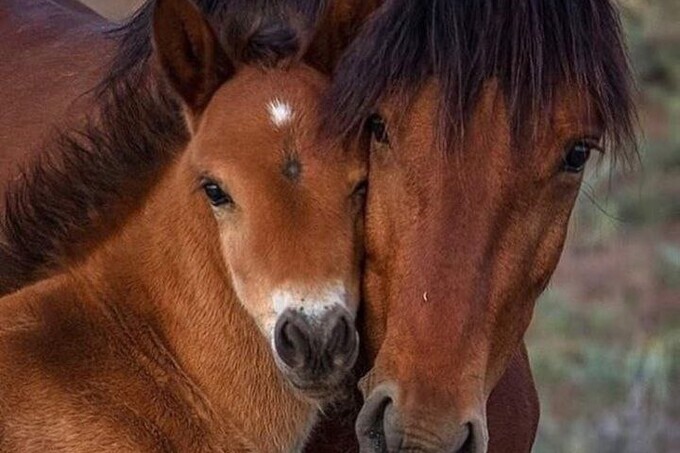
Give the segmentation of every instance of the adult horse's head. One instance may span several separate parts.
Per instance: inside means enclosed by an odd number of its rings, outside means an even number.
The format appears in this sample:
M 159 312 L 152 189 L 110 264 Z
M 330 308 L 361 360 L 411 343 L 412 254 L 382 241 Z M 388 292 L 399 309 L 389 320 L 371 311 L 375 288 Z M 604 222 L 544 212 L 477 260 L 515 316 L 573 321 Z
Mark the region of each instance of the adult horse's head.
M 343 135 L 362 129 L 360 143 L 371 148 L 366 224 L 365 316 L 367 349 L 375 364 L 360 386 L 366 400 L 356 425 L 363 451 L 486 451 L 488 438 L 485 413 L 485 403 L 528 327 L 536 298 L 545 287 L 559 259 L 571 213 L 589 157 L 600 152 L 614 152 L 632 143 L 633 117 L 630 79 L 616 11 L 608 1 L 426 1 L 394 0 L 387 3 L 370 22 L 339 66 L 330 101 L 330 126 Z
M 360 154 L 349 154 L 316 134 L 318 102 L 327 82 L 319 73 L 294 61 L 277 61 L 273 68 L 239 63 L 227 56 L 212 29 L 190 0 L 157 0 L 154 18 L 154 40 L 161 67 L 167 79 L 181 98 L 191 135 L 188 147 L 182 158 L 186 166 L 187 180 L 196 195 L 196 203 L 210 205 L 227 273 L 237 296 L 270 342 L 278 366 L 294 385 L 311 397 L 322 397 L 336 388 L 353 365 L 358 353 L 358 336 L 354 324 L 359 288 L 360 241 L 365 173 L 365 163 Z M 293 30 L 282 28 L 256 37 L 260 48 L 267 48 L 267 40 L 283 40 L 282 46 L 298 46 Z

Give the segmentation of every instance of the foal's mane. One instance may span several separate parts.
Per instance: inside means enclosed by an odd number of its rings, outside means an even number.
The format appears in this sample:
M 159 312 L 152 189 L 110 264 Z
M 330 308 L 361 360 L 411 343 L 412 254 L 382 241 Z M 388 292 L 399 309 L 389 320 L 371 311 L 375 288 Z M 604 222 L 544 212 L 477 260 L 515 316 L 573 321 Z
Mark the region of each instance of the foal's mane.
M 122 217 L 122 206 L 129 211 L 139 205 L 154 178 L 177 154 L 189 138 L 178 103 L 168 86 L 158 75 L 152 60 L 152 20 L 154 4 L 151 0 L 124 26 L 115 32 L 120 44 L 107 75 L 96 88 L 98 105 L 84 126 L 60 132 L 8 186 L 5 196 L 5 212 L 0 215 L 0 295 L 16 290 L 83 253 L 87 239 L 115 227 Z M 290 20 L 307 21 L 310 27 L 320 15 L 325 4 L 323 0 L 199 0 L 195 3 L 217 25 L 222 38 L 239 43 L 238 61 L 269 66 L 282 59 L 294 57 L 304 43 L 298 42 L 298 30 Z M 292 18 L 290 11 L 295 11 L 298 18 Z
M 633 99 L 634 86 L 624 44 L 618 13 L 609 0 L 388 0 L 365 26 L 339 64 L 324 112 L 331 133 L 349 136 L 355 134 L 383 97 L 389 93 L 405 96 L 413 94 L 431 77 L 438 81 L 441 98 L 438 115 L 439 144 L 445 148 L 449 140 L 462 138 L 467 120 L 485 83 L 492 78 L 496 79 L 505 98 L 514 139 L 529 125 L 536 126 L 552 108 L 558 89 L 566 85 L 575 86 L 582 98 L 589 94 L 605 130 L 605 141 L 608 148 L 626 156 L 635 149 L 636 116 Z

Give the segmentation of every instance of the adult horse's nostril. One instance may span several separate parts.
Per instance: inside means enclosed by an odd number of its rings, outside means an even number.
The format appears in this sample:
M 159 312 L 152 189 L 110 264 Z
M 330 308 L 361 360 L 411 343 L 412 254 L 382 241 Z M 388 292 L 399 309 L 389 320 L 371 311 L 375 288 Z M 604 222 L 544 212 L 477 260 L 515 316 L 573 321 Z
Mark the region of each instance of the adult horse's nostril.
M 394 395 L 394 385 L 381 384 L 367 398 L 356 422 L 356 431 L 361 453 L 388 453 L 406 451 L 419 451 L 431 453 L 439 452 L 452 453 L 486 453 L 488 446 L 488 434 L 484 418 L 474 419 L 469 422 L 453 426 L 445 421 L 439 429 L 422 419 L 412 416 L 410 422 L 399 407 Z
M 295 368 L 304 366 L 311 356 L 311 348 L 308 325 L 300 319 L 299 315 L 294 312 L 286 312 L 280 316 L 276 324 L 274 334 L 274 340 L 276 352 L 283 363 L 290 368 Z
M 485 434 L 485 422 L 481 420 L 475 420 L 475 421 L 462 424 L 457 432 L 450 432 L 449 436 L 445 438 L 445 451 L 456 453 L 482 453 L 487 451 L 487 446 L 488 440 Z
M 473 431 L 473 427 L 471 423 L 467 423 L 462 426 L 460 431 L 457 435 L 453 442 L 453 446 L 452 451 L 456 453 L 475 453 L 475 445 Z
M 482 453 L 487 451 L 488 447 L 488 433 L 486 421 L 484 418 L 476 418 L 464 425 L 458 437 L 458 449 L 453 451 L 459 453 Z
M 381 386 L 374 390 L 366 401 L 357 419 L 356 426 L 356 432 L 359 442 L 361 452 L 372 453 L 385 453 L 389 451 L 395 451 L 401 442 L 401 433 L 397 422 L 393 405 L 393 398 L 391 390 L 385 386 Z

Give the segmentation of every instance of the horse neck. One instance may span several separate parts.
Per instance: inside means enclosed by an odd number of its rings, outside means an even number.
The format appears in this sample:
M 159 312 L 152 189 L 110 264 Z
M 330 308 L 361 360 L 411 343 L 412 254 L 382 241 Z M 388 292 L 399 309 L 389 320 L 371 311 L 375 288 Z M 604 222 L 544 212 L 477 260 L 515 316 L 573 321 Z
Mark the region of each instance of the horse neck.
M 203 394 L 203 398 L 222 421 L 236 426 L 245 437 L 255 440 L 262 451 L 289 449 L 307 435 L 310 420 L 315 412 L 311 404 L 297 397 L 277 371 L 267 342 L 234 293 L 224 262 L 213 218 L 209 208 L 193 195 L 195 183 L 185 170 L 181 157 L 160 175 L 142 208 L 128 220 L 122 230 L 101 247 L 90 261 L 111 293 L 108 299 L 127 306 L 120 312 L 137 313 L 140 318 L 151 319 L 175 361 Z M 117 297 L 123 287 L 126 297 Z

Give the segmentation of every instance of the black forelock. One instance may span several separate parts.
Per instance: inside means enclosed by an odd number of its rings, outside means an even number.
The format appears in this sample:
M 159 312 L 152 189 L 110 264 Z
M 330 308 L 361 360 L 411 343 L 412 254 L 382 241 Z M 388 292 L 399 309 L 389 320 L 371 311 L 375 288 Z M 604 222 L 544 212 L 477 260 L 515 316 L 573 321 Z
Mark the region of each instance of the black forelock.
M 552 110 L 557 90 L 565 86 L 572 86 L 585 97 L 591 97 L 605 131 L 605 139 L 610 149 L 622 152 L 635 148 L 636 115 L 633 100 L 634 88 L 617 10 L 609 0 L 388 0 L 366 25 L 339 63 L 325 107 L 325 123 L 331 133 L 346 136 L 354 133 L 387 95 L 413 93 L 429 80 L 437 80 L 440 90 L 438 133 L 443 144 L 460 137 L 485 83 L 493 78 L 498 81 L 507 105 L 512 131 L 517 134 Z

